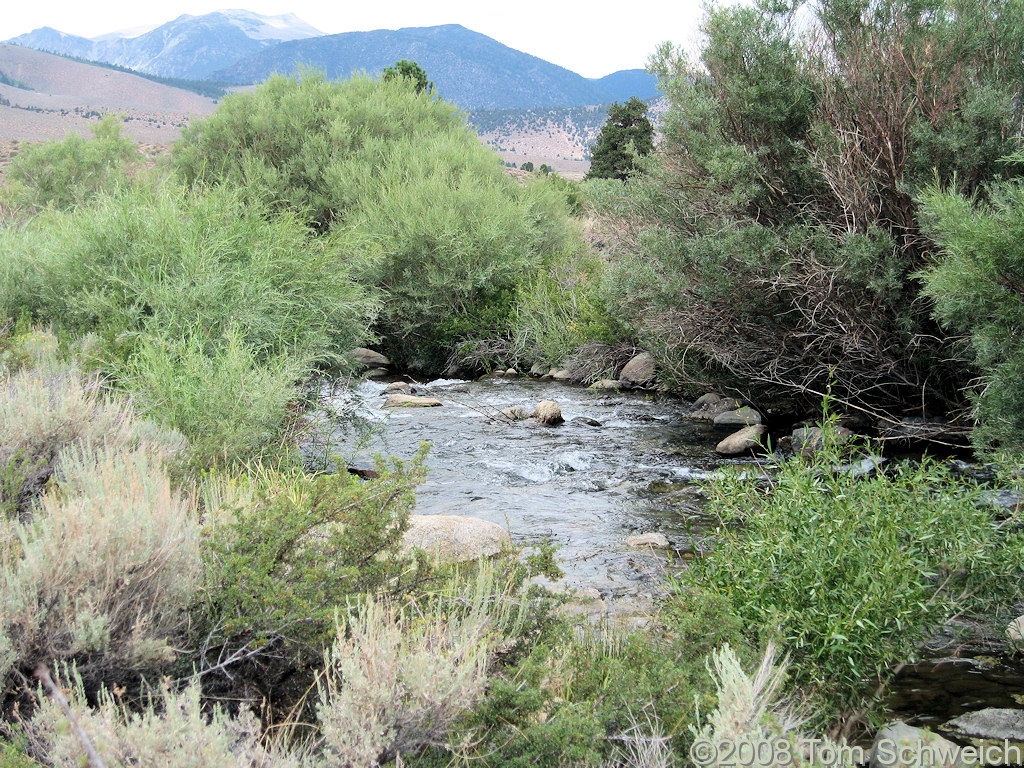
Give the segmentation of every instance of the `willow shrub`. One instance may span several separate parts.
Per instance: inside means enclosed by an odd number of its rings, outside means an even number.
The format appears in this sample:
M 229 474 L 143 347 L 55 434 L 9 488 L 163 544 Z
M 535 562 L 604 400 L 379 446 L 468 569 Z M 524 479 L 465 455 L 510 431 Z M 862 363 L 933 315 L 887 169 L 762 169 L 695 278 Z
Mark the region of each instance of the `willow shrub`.
M 797 460 L 783 464 L 770 484 L 740 473 L 728 473 L 711 485 L 709 507 L 721 517 L 715 548 L 683 575 L 687 587 L 726 599 L 754 645 L 774 640 L 792 656 L 791 680 L 815 696 L 823 725 L 873 712 L 896 665 L 911 660 L 927 634 L 958 613 L 987 613 L 1013 602 L 1020 579 L 1024 540 L 1015 519 L 985 500 L 975 485 L 953 475 L 945 466 L 925 459 L 919 464 L 901 463 L 874 477 L 860 478 L 839 466 L 847 461 L 836 446 L 829 446 L 808 466 Z
M 170 184 L 160 187 L 135 186 L 69 212 L 45 211 L 20 228 L 0 233 L 0 315 L 54 325 L 72 337 L 91 335 L 98 364 L 118 379 L 122 386 L 140 394 L 155 417 L 183 431 L 193 442 L 194 462 L 200 465 L 263 455 L 286 427 L 288 401 L 298 396 L 295 383 L 364 341 L 377 306 L 371 295 L 352 280 L 348 264 L 328 253 L 295 216 L 284 213 L 272 215 L 241 192 L 224 187 L 192 193 Z
M 560 248 L 567 234 L 564 195 L 546 183 L 522 186 L 505 174 L 498 157 L 483 145 L 453 106 L 399 80 L 384 83 L 364 76 L 332 83 L 316 72 L 303 72 L 299 78 L 274 77 L 251 94 L 231 96 L 207 119 L 192 125 L 174 151 L 174 165 L 182 179 L 191 185 L 236 187 L 277 210 L 290 212 L 322 235 L 338 262 L 353 264 L 363 285 L 382 289 L 383 308 L 375 327 L 393 361 L 431 371 L 441 370 L 457 343 L 467 338 L 505 333 L 510 323 L 510 297 L 522 276 L 537 269 L 546 255 Z
M 25 147 L 15 155 L 5 173 L 5 186 L 0 197 L 6 203 L 29 213 L 33 213 L 48 207 L 69 209 L 84 203 L 100 194 L 115 189 L 128 181 L 132 164 L 139 159 L 133 140 L 120 136 L 120 126 L 116 118 L 109 115 L 92 128 L 92 139 L 74 135 L 60 141 L 50 141 Z

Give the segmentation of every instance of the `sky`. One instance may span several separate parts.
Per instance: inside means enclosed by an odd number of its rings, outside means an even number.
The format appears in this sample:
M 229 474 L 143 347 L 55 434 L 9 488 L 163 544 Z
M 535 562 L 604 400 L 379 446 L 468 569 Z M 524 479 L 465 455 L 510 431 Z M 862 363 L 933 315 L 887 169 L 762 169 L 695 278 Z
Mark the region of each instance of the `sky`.
M 691 49 L 697 38 L 697 28 L 702 15 L 702 0 L 637 0 L 608 4 L 614 11 L 600 12 L 596 3 L 523 0 L 494 3 L 481 0 L 386 0 L 327 2 L 319 0 L 152 0 L 141 4 L 136 0 L 37 0 L 30 2 L 9 1 L 0 16 L 0 40 L 6 40 L 45 25 L 83 37 L 93 37 L 119 30 L 158 25 L 184 14 L 200 15 L 228 7 L 240 8 L 266 15 L 292 13 L 326 34 L 456 23 L 489 36 L 510 47 L 537 56 L 588 77 L 600 77 L 622 69 L 642 68 L 660 43 L 667 40 Z

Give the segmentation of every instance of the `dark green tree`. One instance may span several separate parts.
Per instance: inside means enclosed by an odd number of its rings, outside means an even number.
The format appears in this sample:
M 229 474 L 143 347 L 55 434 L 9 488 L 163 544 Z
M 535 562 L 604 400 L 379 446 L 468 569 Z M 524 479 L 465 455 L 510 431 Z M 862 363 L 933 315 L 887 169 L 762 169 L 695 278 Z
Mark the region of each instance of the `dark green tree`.
M 520 167 L 520 169 L 529 172 L 534 172 L 534 166 L 532 161 L 525 161 Z
M 609 117 L 592 148 L 591 166 L 586 178 L 613 178 L 625 180 L 630 173 L 636 169 L 636 160 L 653 152 L 654 128 L 647 116 L 647 106 L 638 97 L 633 97 L 625 104 L 614 103 L 608 110 Z
M 400 78 L 411 81 L 417 94 L 426 91 L 430 93 L 434 91 L 434 84 L 430 82 L 424 69 L 415 62 L 404 59 L 397 61 L 394 66 L 385 68 L 382 75 L 384 80 L 388 81 Z

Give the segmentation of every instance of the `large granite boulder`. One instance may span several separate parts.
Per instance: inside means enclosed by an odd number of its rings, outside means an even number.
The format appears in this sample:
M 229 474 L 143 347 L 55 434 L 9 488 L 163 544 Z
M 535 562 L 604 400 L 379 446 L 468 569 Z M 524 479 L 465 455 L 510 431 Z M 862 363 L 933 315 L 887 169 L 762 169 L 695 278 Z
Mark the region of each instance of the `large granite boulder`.
M 497 555 L 512 544 L 509 534 L 501 525 L 478 518 L 463 516 L 437 515 L 410 515 L 409 527 L 403 537 L 402 544 L 403 551 L 422 550 L 444 562 L 464 562 Z

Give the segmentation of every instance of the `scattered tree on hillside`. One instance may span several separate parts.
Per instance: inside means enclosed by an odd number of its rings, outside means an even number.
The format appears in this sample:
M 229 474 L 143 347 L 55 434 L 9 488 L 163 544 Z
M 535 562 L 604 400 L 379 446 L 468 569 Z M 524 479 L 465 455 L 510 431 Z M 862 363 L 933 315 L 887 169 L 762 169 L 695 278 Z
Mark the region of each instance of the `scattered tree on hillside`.
M 625 180 L 630 173 L 636 169 L 636 160 L 653 152 L 654 128 L 647 116 L 647 107 L 639 98 L 633 97 L 625 104 L 614 103 L 608 110 L 609 117 L 592 148 L 591 166 L 586 178 L 614 178 Z
M 534 172 L 534 166 L 532 161 L 525 161 L 520 167 L 520 169 L 529 172 Z
M 403 59 L 392 67 L 388 67 L 383 70 L 382 78 L 386 81 L 402 78 L 412 82 L 417 94 L 426 91 L 430 93 L 434 91 L 434 82 L 429 82 L 425 70 L 415 62 Z

